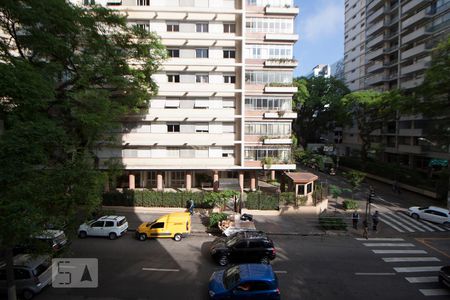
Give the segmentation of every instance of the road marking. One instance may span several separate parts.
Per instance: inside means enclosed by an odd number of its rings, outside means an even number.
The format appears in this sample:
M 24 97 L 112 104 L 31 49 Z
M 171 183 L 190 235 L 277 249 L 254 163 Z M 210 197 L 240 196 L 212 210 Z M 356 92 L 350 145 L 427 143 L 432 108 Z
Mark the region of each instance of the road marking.
M 391 257 L 387 258 L 381 258 L 386 262 L 424 262 L 437 261 L 441 261 L 437 258 L 435 257 Z
M 387 219 L 380 218 L 380 222 L 381 221 L 386 224 L 398 231 L 398 232 L 402 232 L 403 234 L 404 230 L 403 230 L 392 223 L 386 220 Z
M 362 244 L 368 247 L 415 247 L 415 245 L 411 243 L 364 243 Z
M 429 244 L 428 244 L 427 240 L 449 240 L 450 238 L 424 238 L 422 239 L 416 238 L 416 240 L 422 243 L 428 247 L 440 253 L 445 256 L 450 258 L 450 255 L 445 252 L 440 250 L 435 247 L 434 247 Z
M 371 238 L 367 239 L 363 238 L 356 238 L 356 240 L 363 241 L 404 241 L 404 239 L 402 238 Z
M 443 227 L 439 227 L 439 226 L 432 223 L 426 220 L 422 220 L 428 224 L 426 225 L 434 228 L 440 231 L 446 231 L 448 230 L 441 228 Z
M 371 250 L 376 254 L 426 254 L 428 253 L 424 250 Z
M 415 232 L 411 228 L 406 225 L 395 219 L 389 214 L 384 214 L 380 217 L 380 221 L 381 221 L 389 225 L 395 229 L 399 231 L 398 227 L 392 224 L 392 222 L 405 229 L 409 232 Z M 390 220 L 387 223 L 386 219 Z M 400 232 L 402 232 L 401 230 Z
M 364 276 L 392 276 L 397 274 L 395 273 L 355 273 L 355 275 Z
M 433 228 L 432 228 L 421 222 L 409 216 L 406 212 L 403 212 L 396 215 L 408 224 L 413 224 L 418 227 L 432 232 L 434 231 Z M 422 231 L 421 229 L 420 231 Z
M 274 273 L 281 274 L 287 274 L 287 271 L 283 271 L 281 270 L 279 271 L 274 271 Z
M 422 267 L 394 267 L 394 269 L 395 271 L 400 273 L 417 272 L 434 272 L 439 271 L 442 266 L 424 266 Z
M 172 269 L 156 268 L 142 268 L 143 271 L 152 271 L 169 272 L 178 272 L 181 270 L 177 269 Z
M 439 296 L 450 295 L 450 293 L 448 290 L 444 289 L 419 289 L 419 290 L 423 295 L 428 296 Z
M 420 227 L 427 227 L 425 226 L 418 226 L 421 224 L 415 224 L 412 220 L 416 221 L 415 220 L 403 213 L 393 213 L 389 215 L 389 216 L 398 220 L 400 221 L 398 222 L 403 222 L 405 223 L 416 230 L 423 232 L 427 231 L 426 230 Z M 426 228 L 429 229 L 431 231 L 435 231 L 431 228 Z
M 411 283 L 427 283 L 438 282 L 438 277 L 436 276 L 431 276 L 427 277 L 405 277 L 406 280 Z

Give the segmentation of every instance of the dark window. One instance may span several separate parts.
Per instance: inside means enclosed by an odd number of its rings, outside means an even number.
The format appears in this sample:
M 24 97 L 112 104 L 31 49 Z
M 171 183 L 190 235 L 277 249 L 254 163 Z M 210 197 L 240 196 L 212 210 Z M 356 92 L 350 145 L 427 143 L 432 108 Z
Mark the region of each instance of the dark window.
M 179 24 L 177 23 L 168 23 L 166 27 L 168 33 L 169 32 L 179 32 Z
M 226 33 L 235 33 L 235 24 L 233 23 L 226 23 L 224 24 L 223 25 L 223 32 Z
M 246 248 L 247 244 L 247 242 L 245 241 L 239 241 L 241 242 L 237 242 L 235 245 L 235 248 L 239 249 Z
M 127 223 L 127 219 L 125 218 L 117 222 L 117 226 L 122 226 L 126 221 Z
M 307 184 L 307 193 L 311 193 L 312 191 L 312 183 L 308 183 L 310 184 Z
M 137 0 L 137 5 L 140 6 L 150 6 L 150 0 Z
M 96 221 L 98 222 L 94 222 L 91 226 L 92 227 L 103 227 L 104 225 L 104 221 Z
M 1 269 L 0 272 L 0 280 L 6 280 L 6 271 L 3 269 Z
M 167 124 L 167 132 L 180 132 L 180 124 L 174 123 L 172 124 Z
M 236 77 L 233 75 L 224 75 L 224 83 L 232 83 L 234 84 L 236 80 Z
M 235 58 L 236 51 L 233 49 L 224 49 L 223 52 L 223 58 Z
M 154 224 L 150 227 L 153 229 L 164 228 L 164 222 L 159 222 Z
M 51 265 L 51 261 L 49 260 L 47 260 L 41 264 L 39 266 L 38 265 L 34 271 L 33 269 L 33 274 L 36 276 L 38 276 L 45 272 Z
M 112 221 L 106 221 L 105 223 L 105 227 L 114 227 L 114 222 Z
M 261 281 L 256 281 L 251 283 L 251 290 L 258 291 L 270 290 L 271 289 L 269 284 L 267 282 Z
M 249 248 L 263 248 L 264 246 L 264 242 L 259 240 L 255 241 L 250 241 L 249 244 Z
M 197 23 L 196 26 L 196 32 L 204 32 L 204 33 L 209 31 L 209 28 L 208 23 Z
M 168 77 L 168 82 L 175 83 L 179 83 L 180 81 L 180 75 L 178 74 L 171 74 L 167 75 Z
M 167 50 L 168 52 L 168 56 L 171 57 L 180 57 L 180 50 L 178 49 L 169 49 Z
M 303 184 L 299 185 L 298 186 L 298 195 L 304 195 L 305 193 L 305 185 L 301 185 Z
M 30 274 L 28 270 L 20 269 L 14 269 L 14 276 L 15 280 L 21 280 L 30 278 Z
M 209 52 L 207 48 L 198 48 L 200 49 L 196 49 L 196 58 L 208 58 L 209 56 Z

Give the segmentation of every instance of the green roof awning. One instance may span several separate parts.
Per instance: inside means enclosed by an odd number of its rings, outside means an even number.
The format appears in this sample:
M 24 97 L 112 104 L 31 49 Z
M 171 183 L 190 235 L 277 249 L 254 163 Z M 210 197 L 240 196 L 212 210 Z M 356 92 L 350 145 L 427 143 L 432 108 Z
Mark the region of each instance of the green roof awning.
M 428 165 L 430 167 L 438 166 L 445 167 L 449 166 L 448 165 L 448 160 L 438 159 L 431 159 Z

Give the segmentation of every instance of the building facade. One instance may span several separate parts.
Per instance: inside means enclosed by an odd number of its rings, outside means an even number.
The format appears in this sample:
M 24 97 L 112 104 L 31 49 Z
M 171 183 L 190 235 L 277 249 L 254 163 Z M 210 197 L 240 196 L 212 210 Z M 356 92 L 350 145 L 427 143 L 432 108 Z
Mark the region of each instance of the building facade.
M 293 70 L 298 63 L 293 57 L 293 46 L 298 37 L 294 32 L 294 19 L 300 10 L 289 0 L 104 0 L 97 3 L 126 14 L 129 26 L 138 26 L 157 33 L 166 47 L 169 57 L 154 78 L 159 87 L 158 95 L 151 99 L 147 114 L 143 117 L 129 117 L 123 126 L 121 147 L 104 149 L 98 153 L 101 162 L 113 158 L 120 160 L 124 164 L 127 175 L 122 187 L 135 188 L 147 188 L 161 190 L 168 188 L 184 188 L 188 190 L 197 186 L 211 186 L 215 189 L 229 181 L 237 181 L 241 189 L 245 188 L 256 189 L 258 172 L 266 171 L 275 176 L 274 171 L 296 169 L 291 157 L 291 125 L 297 114 L 292 111 L 292 96 L 296 89 L 292 84 Z M 92 5 L 92 0 L 76 1 L 82 5 Z
M 330 65 L 326 64 L 319 64 L 312 69 L 312 72 L 306 75 L 307 78 L 318 77 L 320 76 L 325 78 L 329 78 L 331 75 L 331 70 Z
M 361 11 L 357 14 L 359 1 L 347 0 L 346 5 L 346 25 L 357 21 L 361 24 L 354 24 L 355 28 L 364 28 L 364 40 L 360 47 L 363 51 L 365 59 L 353 60 L 351 53 L 346 52 L 345 61 L 345 80 L 351 90 L 371 89 L 379 91 L 386 91 L 398 88 L 407 91 L 418 86 L 423 82 L 425 72 L 431 61 L 431 50 L 443 38 L 447 37 L 450 32 L 450 0 L 375 0 L 367 1 Z M 450 157 L 449 149 L 439 149 L 433 146 L 433 142 L 427 142 L 425 129 L 433 122 L 420 116 L 401 116 L 399 120 L 390 122 L 382 130 L 372 133 L 372 142 L 376 145 L 383 145 L 383 159 L 388 162 L 395 162 L 415 168 L 426 168 L 432 158 L 446 159 Z M 343 146 L 345 154 L 351 154 L 352 149 L 359 149 L 360 145 L 357 128 L 347 128 L 343 135 Z M 353 39 L 346 29 L 346 49 L 354 46 L 348 39 Z M 353 72 L 357 74 L 359 69 L 359 79 L 352 76 Z M 351 13 L 353 8 L 355 15 Z

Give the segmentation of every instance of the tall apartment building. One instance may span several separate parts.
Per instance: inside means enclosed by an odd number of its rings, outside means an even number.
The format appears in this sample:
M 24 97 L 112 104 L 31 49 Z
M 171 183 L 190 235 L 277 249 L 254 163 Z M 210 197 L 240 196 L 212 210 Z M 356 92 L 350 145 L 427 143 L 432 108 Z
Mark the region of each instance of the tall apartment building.
M 316 66 L 315 66 L 310 73 L 305 76 L 308 78 L 316 77 L 320 76 L 322 77 L 329 78 L 331 75 L 331 70 L 330 65 L 326 64 L 320 64 Z
M 100 159 L 117 158 L 124 164 L 128 177 L 127 183 L 129 188 L 145 187 L 161 190 L 165 188 L 191 188 L 211 181 L 216 190 L 223 178 L 234 178 L 242 188 L 256 189 L 258 171 L 271 171 L 273 177 L 276 170 L 296 169 L 291 160 L 291 125 L 297 114 L 292 111 L 292 96 L 297 90 L 292 85 L 293 71 L 297 64 L 293 57 L 293 46 L 298 37 L 294 32 L 294 19 L 300 10 L 293 5 L 293 0 L 104 0 L 96 2 L 126 14 L 129 26 L 138 26 L 157 33 L 168 50 L 169 57 L 154 78 L 159 86 L 158 95 L 151 100 L 147 114 L 142 118 L 130 117 L 123 127 L 122 147 L 99 152 Z M 80 5 L 91 5 L 93 0 L 77 1 Z
M 359 20 L 360 24 L 352 25 L 358 27 L 365 28 L 365 35 L 364 52 L 365 60 L 355 60 L 355 65 L 351 65 L 353 58 L 346 51 L 345 64 L 346 82 L 351 90 L 370 89 L 384 91 L 399 88 L 407 91 L 419 85 L 423 82 L 425 72 L 431 61 L 430 51 L 439 41 L 450 33 L 450 0 L 372 0 L 366 2 L 365 6 L 355 19 L 365 11 L 365 17 Z M 384 160 L 390 162 L 398 162 L 416 168 L 426 168 L 431 158 L 449 159 L 450 153 L 432 146 L 430 142 L 426 143 L 426 134 L 425 129 L 432 120 L 427 120 L 419 116 L 402 116 L 399 121 L 390 122 L 385 128 L 374 133 L 372 137 L 374 143 L 381 143 L 384 147 Z M 345 153 L 349 153 L 351 148 L 359 148 L 357 128 L 350 128 L 344 132 L 343 141 L 346 147 Z M 351 23 L 355 15 L 347 14 L 356 4 L 355 13 L 359 1 L 347 0 L 346 5 L 346 24 Z M 357 68 L 365 71 L 364 83 L 357 86 L 352 75 Z M 351 37 L 350 33 L 346 38 L 346 49 Z

